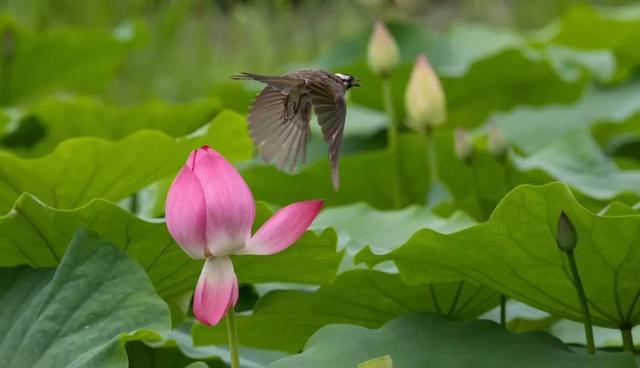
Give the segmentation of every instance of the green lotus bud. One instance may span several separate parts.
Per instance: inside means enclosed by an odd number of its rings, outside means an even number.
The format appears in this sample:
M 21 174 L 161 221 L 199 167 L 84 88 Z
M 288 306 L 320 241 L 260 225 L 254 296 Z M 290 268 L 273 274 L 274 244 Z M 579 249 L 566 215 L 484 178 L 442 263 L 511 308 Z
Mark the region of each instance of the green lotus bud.
M 386 355 L 381 357 L 377 358 L 358 364 L 358 368 L 393 368 L 393 363 L 390 356 Z
M 507 150 L 508 144 L 506 139 L 503 133 L 495 123 L 492 123 L 489 128 L 487 139 L 487 146 L 490 153 L 496 156 L 501 156 L 505 154 Z
M 419 55 L 412 71 L 405 94 L 405 104 L 408 120 L 407 125 L 413 129 L 420 131 L 424 131 L 428 128 L 433 128 L 443 123 L 446 119 L 446 108 L 444 93 L 439 79 L 433 70 L 425 55 Z
M 572 223 L 568 217 L 563 211 L 560 216 L 558 221 L 557 230 L 556 241 L 558 246 L 562 251 L 569 252 L 573 251 L 576 245 L 577 241 L 577 234 L 575 229 Z
M 368 44 L 367 59 L 370 69 L 379 75 L 384 76 L 388 75 L 398 64 L 400 59 L 398 46 L 395 40 L 385 25 L 382 21 L 377 21 L 374 26 L 372 34 Z
M 455 132 L 454 141 L 454 150 L 457 157 L 462 161 L 468 162 L 471 158 L 473 152 L 473 148 L 471 139 L 468 133 L 464 128 L 458 127 Z

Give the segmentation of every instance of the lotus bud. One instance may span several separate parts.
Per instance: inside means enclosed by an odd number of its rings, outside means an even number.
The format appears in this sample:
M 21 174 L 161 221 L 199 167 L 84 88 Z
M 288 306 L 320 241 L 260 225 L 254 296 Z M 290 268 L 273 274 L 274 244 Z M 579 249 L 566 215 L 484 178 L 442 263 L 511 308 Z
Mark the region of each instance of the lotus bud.
M 405 104 L 408 120 L 407 125 L 413 129 L 420 131 L 431 129 L 443 123 L 446 119 L 446 106 L 444 93 L 438 77 L 433 70 L 425 55 L 419 55 L 412 71 L 405 94 Z
M 377 21 L 374 26 L 372 34 L 368 44 L 367 59 L 370 69 L 379 75 L 386 76 L 393 71 L 398 64 L 400 59 L 398 46 L 395 40 L 385 25 L 382 21 Z
M 502 156 L 506 153 L 507 149 L 507 141 L 503 133 L 495 123 L 492 123 L 489 128 L 487 139 L 487 146 L 490 153 L 496 156 Z
M 470 136 L 464 128 L 460 127 L 456 129 L 454 139 L 454 150 L 456 155 L 461 161 L 468 162 L 470 161 L 472 156 L 473 150 L 472 142 Z
M 577 234 L 575 229 L 572 223 L 567 215 L 562 211 L 558 221 L 556 240 L 558 246 L 562 251 L 567 252 L 572 252 L 576 246 L 577 240 Z

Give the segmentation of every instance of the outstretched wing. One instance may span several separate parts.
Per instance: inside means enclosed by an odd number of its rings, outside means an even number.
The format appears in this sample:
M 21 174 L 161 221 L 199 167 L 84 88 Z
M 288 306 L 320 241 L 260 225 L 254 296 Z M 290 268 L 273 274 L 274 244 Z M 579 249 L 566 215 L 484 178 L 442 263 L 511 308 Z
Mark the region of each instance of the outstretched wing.
M 301 81 L 293 78 L 289 78 L 285 76 L 268 76 L 245 72 L 241 72 L 241 74 L 232 76 L 231 79 L 238 80 L 253 80 L 261 82 L 269 85 L 280 91 L 286 95 L 290 93 L 294 89 L 301 85 Z
M 312 104 L 322 130 L 325 141 L 329 144 L 329 157 L 332 169 L 332 181 L 334 189 L 338 191 L 339 185 L 339 159 L 340 149 L 346 117 L 345 90 L 341 83 L 330 78 L 327 78 L 322 80 L 310 82 L 308 86 Z
M 248 116 L 250 132 L 255 144 L 259 148 L 261 155 L 266 162 L 275 163 L 282 170 L 286 168 L 291 171 L 300 160 L 304 161 L 306 157 L 306 144 L 310 135 L 309 126 L 311 111 L 311 102 L 308 94 L 300 94 L 298 90 L 293 90 L 286 94 L 268 84 L 260 93 L 251 106 Z

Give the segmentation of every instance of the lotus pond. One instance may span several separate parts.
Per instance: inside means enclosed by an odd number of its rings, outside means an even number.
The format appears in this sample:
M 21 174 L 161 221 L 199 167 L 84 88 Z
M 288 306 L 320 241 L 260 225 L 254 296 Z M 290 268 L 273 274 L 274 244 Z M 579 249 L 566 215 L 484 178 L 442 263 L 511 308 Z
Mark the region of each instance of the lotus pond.
M 635 1 L 470 0 L 450 1 L 324 1 L 0 0 L 0 367 L 383 368 L 470 367 L 640 367 L 640 113 L 640 4 Z M 314 73 L 282 75 L 306 68 Z M 245 72 L 275 77 L 248 77 Z

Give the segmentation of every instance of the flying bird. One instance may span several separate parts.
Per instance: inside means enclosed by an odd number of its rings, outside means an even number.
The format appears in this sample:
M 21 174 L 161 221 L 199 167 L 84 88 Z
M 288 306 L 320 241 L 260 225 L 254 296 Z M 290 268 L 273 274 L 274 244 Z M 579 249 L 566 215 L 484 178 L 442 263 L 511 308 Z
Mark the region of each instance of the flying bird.
M 266 84 L 250 107 L 248 118 L 250 133 L 265 162 L 275 163 L 282 170 L 293 170 L 297 163 L 306 159 L 306 144 L 310 136 L 310 122 L 312 109 L 316 113 L 323 136 L 329 147 L 329 159 L 331 163 L 333 188 L 337 191 L 339 187 L 339 154 L 344 128 L 346 116 L 345 92 L 353 86 L 359 86 L 357 79 L 350 75 L 338 73 L 333 74 L 320 69 L 294 71 L 281 76 L 267 76 L 244 72 L 231 78 L 238 80 L 254 80 Z

